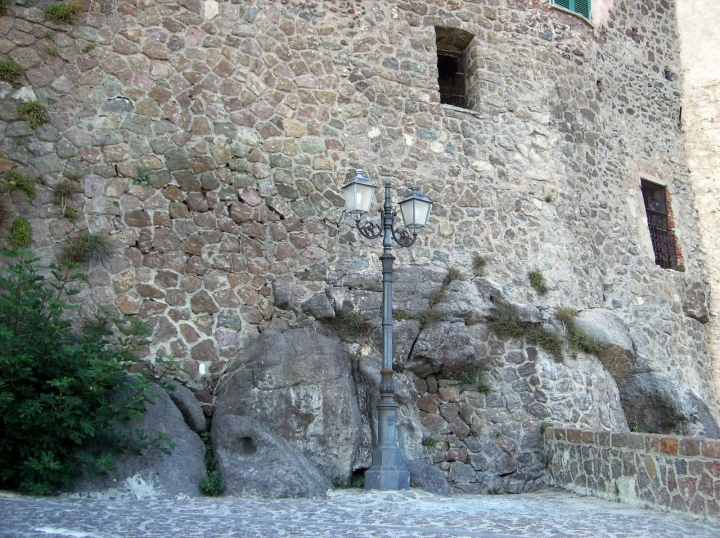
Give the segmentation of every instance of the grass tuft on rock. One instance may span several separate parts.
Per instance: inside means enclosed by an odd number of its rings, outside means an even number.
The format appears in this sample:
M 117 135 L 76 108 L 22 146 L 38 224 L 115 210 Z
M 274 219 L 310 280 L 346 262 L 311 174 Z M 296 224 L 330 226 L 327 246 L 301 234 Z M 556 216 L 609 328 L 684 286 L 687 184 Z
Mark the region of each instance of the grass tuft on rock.
M 575 321 L 578 314 L 577 310 L 570 307 L 564 306 L 556 309 L 556 319 L 564 326 L 567 336 L 567 342 L 575 349 L 590 354 L 598 354 L 602 349 L 601 343 L 595 338 L 589 335 L 578 326 Z
M 505 301 L 501 300 L 497 302 L 489 324 L 490 329 L 499 336 L 506 337 L 516 337 L 523 336 L 527 330 L 526 324 L 521 321 L 517 307 Z
M 3 188 L 11 190 L 16 189 L 20 190 L 26 193 L 30 199 L 35 198 L 35 181 L 15 168 L 14 168 L 5 173 L 4 177 L 0 181 Z
M 49 5 L 44 12 L 45 19 L 46 19 L 59 24 L 74 24 L 76 20 L 76 16 L 83 11 L 83 8 L 79 1 L 75 0 L 70 0 L 63 3 L 54 3 Z
M 21 106 L 18 112 L 21 119 L 27 122 L 32 129 L 34 129 L 47 122 L 47 116 L 45 106 L 38 101 L 28 101 Z
M 20 78 L 24 73 L 24 70 L 15 60 L 8 60 L 0 63 L 0 79 L 13 85 L 18 85 Z
M 474 276 L 481 277 L 485 276 L 485 270 L 487 263 L 487 259 L 479 255 L 474 255 L 471 266 L 471 270 Z
M 19 248 L 27 246 L 32 242 L 32 233 L 28 221 L 23 217 L 18 217 L 13 222 L 11 226 L 9 240 L 11 245 L 15 248 Z
M 557 331 L 540 326 L 536 326 L 529 330 L 527 335 L 530 342 L 531 342 L 555 357 L 557 360 L 561 361 L 563 357 L 563 349 L 564 343 L 562 337 Z
M 60 262 L 67 264 L 83 264 L 92 261 L 102 261 L 107 259 L 111 253 L 111 248 L 107 237 L 99 234 L 91 234 L 93 233 L 79 236 L 73 239 L 68 240 L 64 246 L 60 256 Z
M 541 295 L 545 295 L 548 291 L 547 284 L 543 275 L 541 271 L 537 270 L 532 271 L 528 272 L 528 278 L 531 286 L 537 293 Z
M 333 331 L 342 341 L 351 341 L 361 337 L 367 336 L 370 330 L 370 323 L 362 318 L 360 314 L 353 311 L 349 312 L 337 311 L 333 319 L 324 320 L 323 324 Z

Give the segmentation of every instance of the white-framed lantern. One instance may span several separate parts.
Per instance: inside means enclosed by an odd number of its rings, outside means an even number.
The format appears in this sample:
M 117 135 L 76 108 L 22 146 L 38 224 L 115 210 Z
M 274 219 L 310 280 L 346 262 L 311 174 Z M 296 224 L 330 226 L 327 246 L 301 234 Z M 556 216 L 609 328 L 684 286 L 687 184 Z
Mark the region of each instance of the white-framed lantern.
M 417 233 L 419 228 L 423 228 L 427 223 L 432 203 L 427 197 L 419 193 L 419 187 L 413 185 L 411 194 L 405 197 L 399 204 L 405 227 L 412 229 L 414 233 Z
M 348 212 L 360 214 L 369 212 L 371 204 L 373 200 L 376 187 L 364 174 L 363 169 L 359 168 L 356 171 L 356 176 L 346 185 L 342 189 L 343 195 L 345 199 L 345 207 Z

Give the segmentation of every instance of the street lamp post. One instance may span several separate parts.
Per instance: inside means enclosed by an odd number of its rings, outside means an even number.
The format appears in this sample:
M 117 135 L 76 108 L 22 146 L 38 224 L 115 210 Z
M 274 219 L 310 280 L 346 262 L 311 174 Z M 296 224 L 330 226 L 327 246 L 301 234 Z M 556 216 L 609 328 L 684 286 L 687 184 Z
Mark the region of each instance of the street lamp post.
M 404 225 L 402 229 L 394 229 L 395 212 L 392 207 L 390 180 L 385 179 L 385 199 L 383 207 L 379 210 L 381 217 L 380 222 L 367 221 L 361 224 L 361 215 L 369 211 L 376 187 L 365 177 L 362 169 L 356 169 L 356 177 L 342 188 L 346 203 L 346 209 L 353 214 L 359 232 L 366 238 L 373 239 L 383 236 L 383 253 L 380 257 L 383 273 L 382 320 L 382 365 L 380 387 L 380 401 L 377 406 L 378 411 L 376 444 L 372 454 L 372 467 L 365 472 L 365 489 L 393 490 L 410 489 L 409 471 L 404 467 L 403 459 L 396 440 L 397 406 L 394 395 L 392 356 L 392 278 L 394 257 L 392 253 L 393 240 L 403 247 L 409 247 L 416 242 L 418 232 L 426 225 L 432 203 L 428 198 L 420 194 L 417 186 L 412 186 L 412 192 L 399 203 Z

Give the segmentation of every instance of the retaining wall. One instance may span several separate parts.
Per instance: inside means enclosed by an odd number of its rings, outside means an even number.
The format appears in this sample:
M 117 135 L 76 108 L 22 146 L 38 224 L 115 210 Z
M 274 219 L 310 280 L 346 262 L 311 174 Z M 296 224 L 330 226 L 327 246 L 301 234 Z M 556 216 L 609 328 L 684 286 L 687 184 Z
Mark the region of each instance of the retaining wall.
M 567 428 L 548 428 L 543 432 L 551 484 L 575 492 L 644 507 L 689 514 L 700 517 L 720 518 L 720 441 L 699 438 L 636 433 L 586 430 Z

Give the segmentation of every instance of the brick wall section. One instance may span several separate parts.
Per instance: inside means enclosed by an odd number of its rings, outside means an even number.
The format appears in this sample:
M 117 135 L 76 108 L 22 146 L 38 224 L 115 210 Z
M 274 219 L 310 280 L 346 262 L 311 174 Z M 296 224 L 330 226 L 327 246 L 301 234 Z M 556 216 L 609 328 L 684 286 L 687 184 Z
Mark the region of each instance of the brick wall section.
M 698 517 L 720 519 L 720 440 L 652 434 L 583 430 L 568 428 L 547 428 L 543 434 L 551 483 L 574 492 L 627 503 L 633 505 L 688 514 Z

